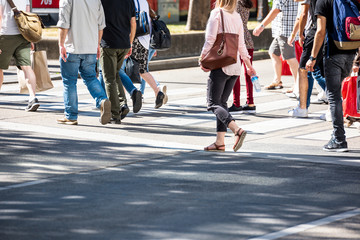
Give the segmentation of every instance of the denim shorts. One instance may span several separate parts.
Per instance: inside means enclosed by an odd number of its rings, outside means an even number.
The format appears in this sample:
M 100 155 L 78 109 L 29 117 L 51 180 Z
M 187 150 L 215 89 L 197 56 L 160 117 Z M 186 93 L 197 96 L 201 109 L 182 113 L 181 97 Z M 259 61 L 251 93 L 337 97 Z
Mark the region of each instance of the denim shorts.
M 293 44 L 292 48 L 287 42 L 287 37 L 282 36 L 274 38 L 269 48 L 269 54 L 274 54 L 277 56 L 283 55 L 282 56 L 282 58 L 285 60 L 291 59 L 296 57 L 295 52 L 295 48 Z
M 2 52 L 0 56 L 0 69 L 8 69 L 11 60 L 11 56 L 15 58 L 16 64 L 18 66 L 29 66 L 31 65 L 30 56 L 30 49 L 31 45 L 28 41 L 24 39 L 22 35 L 18 34 L 20 35 L 4 35 L 0 36 L 0 48 Z

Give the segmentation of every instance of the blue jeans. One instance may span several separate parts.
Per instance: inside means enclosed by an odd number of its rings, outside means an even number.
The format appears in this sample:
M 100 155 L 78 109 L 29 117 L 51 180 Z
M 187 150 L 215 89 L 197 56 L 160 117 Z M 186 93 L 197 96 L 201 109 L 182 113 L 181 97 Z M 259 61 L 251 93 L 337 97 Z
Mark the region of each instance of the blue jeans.
M 103 99 L 107 99 L 106 94 L 100 83 L 96 77 L 96 69 L 95 69 L 97 61 L 96 58 L 96 54 L 74 54 L 68 53 L 67 52 L 68 56 L 65 63 L 60 57 L 60 65 L 61 75 L 63 80 L 64 92 L 65 117 L 70 120 L 77 120 L 78 114 L 78 107 L 77 82 L 78 74 L 79 72 L 92 97 L 95 99 L 97 107 L 100 107 L 101 102 Z
M 156 50 L 150 47 L 149 48 L 148 63 L 149 65 L 149 63 L 156 51 Z M 145 90 L 146 84 L 146 82 L 143 78 L 141 81 L 140 90 L 142 93 L 143 95 Z M 155 80 L 157 79 L 154 79 L 156 83 L 156 84 L 159 88 L 160 85 L 158 81 Z M 147 65 L 147 70 L 149 73 L 149 69 Z
M 126 91 L 131 95 L 132 95 L 133 91 L 137 89 L 136 88 L 130 78 L 125 72 L 126 61 L 124 61 L 119 72 L 119 75 L 124 87 L 125 87 Z
M 342 100 L 342 96 L 341 92 L 342 82 L 345 77 L 349 76 L 352 67 L 352 63 L 354 59 L 355 53 L 350 53 L 348 54 L 337 54 L 329 56 L 324 59 L 326 87 L 327 87 L 327 94 L 332 118 L 333 128 L 333 136 L 337 143 L 341 143 L 345 142 L 345 135 L 343 115 Z
M 314 81 L 314 79 L 319 83 L 320 87 L 324 90 L 326 90 L 326 86 L 325 79 L 321 74 L 321 71 L 319 67 L 316 67 L 314 71 L 312 72 L 309 71 L 307 75 L 308 79 L 308 87 L 307 100 L 306 107 L 309 108 L 310 104 L 310 100 L 312 92 Z

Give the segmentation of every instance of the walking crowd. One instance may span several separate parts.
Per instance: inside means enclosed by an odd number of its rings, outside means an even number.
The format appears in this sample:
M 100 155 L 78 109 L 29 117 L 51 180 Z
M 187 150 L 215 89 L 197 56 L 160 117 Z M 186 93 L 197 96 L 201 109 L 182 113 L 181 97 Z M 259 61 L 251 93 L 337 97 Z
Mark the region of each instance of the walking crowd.
M 77 125 L 78 111 L 77 81 L 79 73 L 100 111 L 100 124 L 120 124 L 129 112 L 125 91 L 130 94 L 134 113 L 140 112 L 146 82 L 152 89 L 155 96 L 155 109 L 159 108 L 168 102 L 167 87 L 159 84 L 149 71 L 148 64 L 155 52 L 150 45 L 150 34 L 137 34 L 139 14 L 142 10 L 145 14 L 146 21 L 150 22 L 157 17 L 146 0 L 60 0 L 58 21 L 59 37 L 60 67 L 64 90 L 64 117 L 56 121 L 61 124 Z M 293 117 L 307 117 L 314 80 L 318 83 L 321 95 L 326 91 L 326 96 L 319 97 L 319 101 L 328 102 L 333 126 L 332 139 L 322 148 L 327 151 L 348 151 L 345 135 L 341 91 L 341 84 L 344 78 L 350 75 L 354 61 L 354 71 L 358 71 L 358 60 L 354 60 L 358 49 L 354 47 L 346 50 L 340 48 L 334 41 L 333 5 L 335 0 L 274 0 L 271 11 L 253 31 L 253 36 L 259 36 L 267 25 L 271 23 L 273 40 L 269 48 L 269 54 L 273 63 L 274 81 L 264 89 L 270 90 L 283 88 L 281 77 L 283 60 L 287 62 L 294 80 L 294 86 L 284 92 L 289 96 L 299 98 L 299 105 L 288 113 Z M 207 87 L 208 110 L 215 114 L 217 123 L 216 128 L 216 141 L 203 149 L 207 151 L 225 151 L 225 136 L 228 127 L 234 134 L 234 152 L 241 147 L 246 136 L 246 131 L 238 126 L 231 114 L 236 111 L 256 112 L 256 107 L 254 103 L 252 77 L 257 75 L 252 65 L 254 46 L 251 34 L 247 27 L 252 0 L 216 0 L 215 6 L 210 15 L 206 29 L 205 40 L 199 62 L 201 69 L 206 72 L 210 72 Z M 36 79 L 30 63 L 30 49 L 34 45 L 24 39 L 17 28 L 8 0 L 0 0 L 0 88 L 3 81 L 3 69 L 7 69 L 12 56 L 16 61 L 16 65 L 24 71 L 29 94 L 29 101 L 26 111 L 36 111 L 40 105 L 36 95 Z M 224 32 L 237 35 L 237 62 L 215 69 L 209 69 L 203 66 L 203 61 L 215 45 L 216 38 Z M 141 80 L 141 88 L 137 89 L 125 71 L 126 62 L 129 57 L 138 63 Z M 246 104 L 240 105 L 240 77 L 242 64 L 244 65 L 247 96 Z M 30 11 L 29 0 L 12 0 L 19 10 Z M 300 61 L 297 60 L 294 41 L 297 41 L 302 50 Z M 229 109 L 226 102 L 233 92 L 233 104 Z M 351 0 L 359 10 L 360 4 L 355 0 Z

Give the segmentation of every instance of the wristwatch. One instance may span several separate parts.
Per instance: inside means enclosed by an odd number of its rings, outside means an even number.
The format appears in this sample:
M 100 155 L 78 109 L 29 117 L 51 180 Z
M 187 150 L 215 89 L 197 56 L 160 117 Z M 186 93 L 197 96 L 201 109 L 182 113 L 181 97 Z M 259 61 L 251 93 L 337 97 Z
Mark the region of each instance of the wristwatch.
M 315 61 L 316 59 L 316 57 L 310 56 L 309 60 L 311 61 Z

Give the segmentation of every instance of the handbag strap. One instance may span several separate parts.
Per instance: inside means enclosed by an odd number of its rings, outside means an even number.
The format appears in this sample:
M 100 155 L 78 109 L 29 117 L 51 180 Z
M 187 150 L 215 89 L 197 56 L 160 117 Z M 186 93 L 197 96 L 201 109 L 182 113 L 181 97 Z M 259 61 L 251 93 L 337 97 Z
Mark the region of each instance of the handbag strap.
M 12 0 L 7 0 L 7 1 L 9 4 L 15 15 L 16 15 L 20 12 L 19 11 L 15 5 Z
M 225 36 L 225 30 L 224 21 L 223 12 L 221 8 L 220 7 L 220 11 L 222 26 L 222 41 L 219 48 L 218 53 L 218 55 L 222 55 L 224 47 L 226 41 Z

